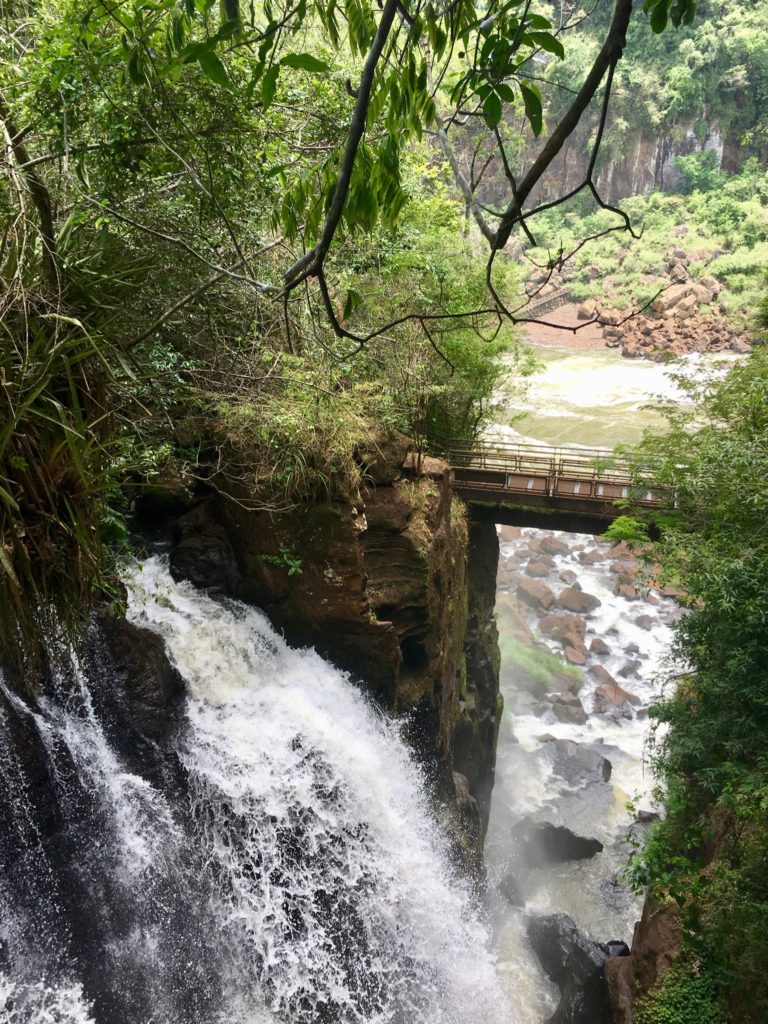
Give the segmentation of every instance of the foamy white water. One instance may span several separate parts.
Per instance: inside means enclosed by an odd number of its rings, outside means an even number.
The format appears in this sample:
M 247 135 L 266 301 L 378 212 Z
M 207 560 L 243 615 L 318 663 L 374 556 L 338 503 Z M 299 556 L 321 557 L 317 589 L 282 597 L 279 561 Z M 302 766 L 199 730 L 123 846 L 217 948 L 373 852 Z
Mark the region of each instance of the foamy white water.
M 488 938 L 473 909 L 468 891 L 450 868 L 445 843 L 433 819 L 422 778 L 396 728 L 357 692 L 346 676 L 310 650 L 291 650 L 260 612 L 235 603 L 220 604 L 185 585 L 174 584 L 162 563 L 153 558 L 130 578 L 129 618 L 160 632 L 189 689 L 181 755 L 189 776 L 192 807 L 213 885 L 210 912 L 230 953 L 232 991 L 254 979 L 270 1012 L 296 1020 L 334 1020 L 376 1024 L 397 1021 L 430 1024 L 501 1020 L 499 992 Z
M 344 674 L 309 650 L 291 650 L 260 612 L 234 602 L 223 604 L 172 580 L 162 560 L 152 558 L 129 575 L 129 617 L 161 635 L 186 685 L 176 730 L 156 746 L 129 736 L 119 717 L 124 685 L 70 657 L 35 706 L 26 704 L 5 689 L 0 702 L 0 772 L 11 820 L 0 823 L 0 1022 L 11 1024 L 473 1024 L 508 1024 L 489 940 L 471 892 L 454 871 L 419 770 L 394 724 L 367 702 Z M 52 851 L 42 839 L 51 827 L 28 766 L 13 751 L 20 724 L 39 740 L 60 825 Z

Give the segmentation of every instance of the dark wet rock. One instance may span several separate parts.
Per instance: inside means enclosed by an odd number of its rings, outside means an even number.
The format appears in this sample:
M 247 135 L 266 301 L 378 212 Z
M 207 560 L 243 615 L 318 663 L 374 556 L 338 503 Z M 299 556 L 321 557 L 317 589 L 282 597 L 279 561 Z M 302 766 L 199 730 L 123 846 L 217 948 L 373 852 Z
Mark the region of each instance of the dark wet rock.
M 657 624 L 658 620 L 651 616 L 643 614 L 637 617 L 634 621 L 636 625 L 644 630 L 649 631 Z
M 657 812 L 649 810 L 639 809 L 636 815 L 636 822 L 643 824 L 649 824 L 659 820 L 660 816 Z
M 181 702 L 185 686 L 179 673 L 169 660 L 161 637 L 122 618 L 102 615 L 99 623 L 111 657 L 111 679 L 113 688 L 126 696 L 131 720 L 143 736 L 155 740 L 165 735 L 174 724 L 173 707 Z
M 565 826 L 546 821 L 534 821 L 526 818 L 512 829 L 512 838 L 518 852 L 529 867 L 536 867 L 546 864 L 556 864 L 578 860 L 590 859 L 603 850 L 603 844 L 595 838 L 581 836 Z
M 577 581 L 577 575 L 573 570 L 567 569 L 560 572 L 558 578 L 564 583 L 569 586 L 575 584 Z
M 241 572 L 225 526 L 216 514 L 214 498 L 208 497 L 176 520 L 176 541 L 170 556 L 170 572 L 176 580 L 188 580 L 201 589 L 233 593 L 241 582 Z
M 593 654 L 600 656 L 605 656 L 610 655 L 611 649 L 601 637 L 596 637 L 590 642 L 589 651 Z
M 523 578 L 518 582 L 517 593 L 518 598 L 530 606 L 537 609 L 549 610 L 555 603 L 555 596 L 551 590 L 545 584 L 538 580 Z
M 640 662 L 630 660 L 625 663 L 619 671 L 618 674 L 623 678 L 638 677 L 639 671 L 642 667 Z
M 550 694 L 548 699 L 552 706 L 552 710 L 558 720 L 564 722 L 575 724 L 584 724 L 587 720 L 587 715 L 579 698 L 574 694 L 566 690 L 562 692 Z
M 640 654 L 640 648 L 636 643 L 632 642 L 627 644 L 624 650 L 626 654 Z
M 623 582 L 618 585 L 617 594 L 628 600 L 637 600 L 640 596 L 640 591 L 630 583 Z
M 546 973 L 560 987 L 560 1003 L 546 1024 L 612 1024 L 611 1008 L 604 976 L 604 964 L 611 959 L 607 946 L 593 942 L 579 931 L 572 919 L 563 913 L 530 919 L 527 928 L 528 938 Z
M 600 606 L 601 602 L 597 597 L 588 593 L 578 590 L 573 585 L 562 591 L 557 601 L 558 606 L 568 611 L 580 614 L 588 613 Z
M 537 578 L 542 578 L 548 576 L 554 567 L 554 562 L 548 558 L 539 556 L 530 560 L 525 569 L 526 576 Z
M 630 956 L 630 949 L 626 942 L 619 940 L 610 940 L 604 944 L 607 948 L 609 957 Z
M 525 901 L 518 882 L 513 874 L 507 874 L 500 882 L 498 888 L 500 892 L 510 905 L 520 907 L 524 905 Z
M 582 786 L 598 781 L 606 782 L 610 780 L 612 769 L 611 762 L 591 746 L 570 740 L 552 739 L 546 743 L 547 749 L 551 754 L 554 772 L 572 786 Z
M 551 535 L 542 538 L 539 545 L 540 549 L 550 555 L 563 555 L 569 553 L 569 547 L 567 543 Z

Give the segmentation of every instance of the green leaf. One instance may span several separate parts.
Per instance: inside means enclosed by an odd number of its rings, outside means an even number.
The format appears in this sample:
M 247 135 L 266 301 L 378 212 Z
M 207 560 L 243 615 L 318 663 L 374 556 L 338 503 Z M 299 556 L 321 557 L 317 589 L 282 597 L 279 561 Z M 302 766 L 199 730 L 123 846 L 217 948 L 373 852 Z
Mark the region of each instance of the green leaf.
M 294 69 L 307 71 L 313 73 L 324 73 L 330 71 L 330 65 L 308 53 L 296 53 L 287 55 L 280 60 L 281 65 Z
M 263 109 L 266 113 L 274 98 L 280 68 L 280 64 L 273 64 L 265 73 L 262 80 L 261 93 Z
M 211 50 L 204 50 L 197 54 L 197 59 L 204 74 L 216 84 L 223 87 L 227 87 L 230 85 L 226 69 L 218 56 Z
M 541 97 L 536 87 L 527 85 L 521 82 L 520 86 L 525 108 L 526 115 L 533 131 L 536 136 L 540 135 L 543 126 L 542 107 Z
M 483 113 L 484 119 L 489 129 L 493 129 L 497 126 L 501 119 L 502 107 L 502 103 L 500 98 L 496 92 L 490 92 L 485 98 L 483 102 Z
M 345 301 L 343 316 L 343 320 L 347 320 L 354 310 L 356 308 L 362 303 L 362 297 L 355 289 L 349 289 Z
M 557 56 L 562 60 L 565 56 L 565 51 L 563 46 L 559 40 L 548 32 L 533 31 L 528 34 L 532 41 L 539 47 L 544 50 Z

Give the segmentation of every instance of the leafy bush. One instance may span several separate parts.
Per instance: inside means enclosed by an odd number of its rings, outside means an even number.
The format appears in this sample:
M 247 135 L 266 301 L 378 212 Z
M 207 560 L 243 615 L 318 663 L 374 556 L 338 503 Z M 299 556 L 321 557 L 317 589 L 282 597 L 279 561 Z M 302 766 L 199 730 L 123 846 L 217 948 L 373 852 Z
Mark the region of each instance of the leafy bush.
M 727 1018 L 716 983 L 702 962 L 688 955 L 668 971 L 658 989 L 639 1001 L 635 1008 L 635 1024 L 726 1024 Z

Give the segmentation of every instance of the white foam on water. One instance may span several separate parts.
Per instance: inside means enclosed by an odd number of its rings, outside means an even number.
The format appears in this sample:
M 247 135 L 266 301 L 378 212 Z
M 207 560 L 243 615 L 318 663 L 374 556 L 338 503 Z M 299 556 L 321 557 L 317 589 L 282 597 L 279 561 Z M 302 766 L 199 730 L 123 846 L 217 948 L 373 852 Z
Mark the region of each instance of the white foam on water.
M 241 993 L 248 980 L 259 988 L 266 1006 L 281 1018 L 380 1024 L 470 1024 L 505 1020 L 489 939 L 473 908 L 470 893 L 451 869 L 444 840 L 433 818 L 421 775 L 394 724 L 374 709 L 341 673 L 310 650 L 291 650 L 260 612 L 234 602 L 218 603 L 187 585 L 173 583 L 162 561 L 153 558 L 137 570 L 129 581 L 129 618 L 160 633 L 188 688 L 187 725 L 181 745 L 200 842 L 204 848 L 214 894 L 209 909 L 229 953 L 231 991 Z

